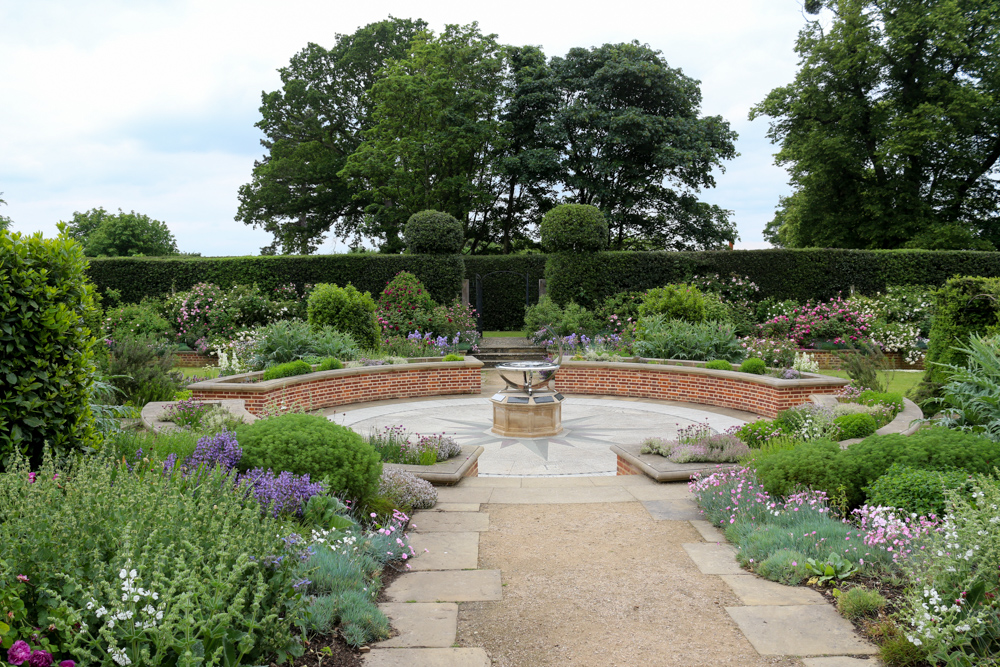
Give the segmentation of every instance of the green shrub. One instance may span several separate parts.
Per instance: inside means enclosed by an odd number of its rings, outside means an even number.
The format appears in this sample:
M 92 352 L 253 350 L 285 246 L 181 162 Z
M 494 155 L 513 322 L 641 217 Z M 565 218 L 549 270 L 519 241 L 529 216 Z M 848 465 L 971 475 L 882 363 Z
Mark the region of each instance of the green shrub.
M 877 591 L 858 586 L 841 593 L 837 599 L 837 610 L 845 617 L 853 621 L 866 617 L 875 617 L 880 610 L 886 606 L 887 602 L 886 598 Z
M 903 410 L 904 404 L 902 395 L 896 392 L 880 392 L 868 390 L 861 393 L 855 401 L 863 405 L 873 406 L 881 404 L 892 406 L 894 412 L 897 414 Z
M 113 340 L 118 341 L 127 338 L 138 338 L 156 340 L 164 342 L 170 342 L 172 330 L 170 324 L 161 314 L 163 304 L 153 299 L 144 299 L 141 303 L 124 305 L 109 309 L 105 311 L 104 325 L 104 333 Z
M 464 244 L 464 233 L 462 223 L 454 217 L 449 214 L 433 210 L 424 210 L 410 216 L 404 227 L 403 236 L 408 254 L 428 254 L 435 255 L 460 253 Z
M 350 284 L 342 288 L 334 284 L 317 284 L 308 298 L 307 313 L 308 322 L 315 330 L 327 327 L 348 334 L 364 349 L 377 350 L 379 346 L 380 330 L 376 317 L 376 305 L 370 294 L 360 292 Z
M 316 370 L 319 371 L 324 371 L 342 369 L 343 365 L 341 361 L 333 356 L 320 361 Z
M 820 438 L 803 442 L 790 450 L 778 451 L 756 458 L 756 471 L 759 479 L 766 490 L 773 495 L 787 496 L 801 486 L 824 491 L 830 496 L 842 482 L 850 482 L 846 478 L 846 463 L 842 457 L 840 445 L 830 440 Z
M 332 357 L 350 361 L 358 356 L 357 344 L 349 334 L 340 332 L 328 327 L 317 330 L 305 322 L 292 320 L 275 322 L 260 329 L 255 332 L 255 341 L 251 352 L 250 366 L 255 370 L 262 370 L 275 365 L 313 356 L 321 358 Z
M 236 433 L 237 439 L 243 450 L 243 457 L 239 463 L 241 470 L 259 467 L 276 471 L 288 471 L 299 475 L 308 474 L 314 479 L 325 479 L 331 493 L 344 494 L 348 499 L 363 500 L 376 490 L 382 466 L 376 451 L 358 435 L 349 429 L 332 423 L 320 415 L 288 414 L 258 421 L 239 428 Z
M 799 551 L 788 549 L 780 549 L 772 553 L 768 557 L 758 564 L 755 570 L 757 574 L 766 579 L 790 586 L 801 584 L 809 575 L 805 564 L 807 556 Z
M 668 320 L 662 315 L 652 315 L 640 320 L 640 333 L 632 348 L 641 356 L 652 358 L 706 361 L 721 359 L 733 362 L 740 362 L 744 356 L 744 350 L 736 336 L 733 325 L 715 322 L 693 323 L 678 319 Z
M 749 358 L 742 362 L 739 368 L 739 371 L 745 373 L 749 373 L 757 375 L 763 375 L 768 371 L 765 363 L 762 359 L 756 358 Z
M 840 429 L 839 440 L 843 440 L 863 438 L 873 434 L 877 429 L 877 424 L 875 419 L 872 415 L 863 413 L 845 414 L 834 418 L 833 423 Z
M 932 470 L 910 467 L 895 462 L 889 469 L 864 489 L 868 504 L 897 508 L 907 514 L 944 516 L 947 506 L 946 497 L 948 491 L 958 491 L 965 495 L 972 494 L 972 480 L 967 472 L 956 470 Z
M 441 361 L 464 361 L 464 356 L 456 354 L 448 354 L 443 357 Z
M 561 204 L 545 213 L 539 227 L 542 245 L 546 252 L 555 253 L 589 253 L 602 250 L 608 245 L 608 225 L 601 211 L 593 206 L 578 204 Z
M 965 367 L 949 366 L 951 375 L 943 387 L 943 396 L 940 403 L 931 401 L 930 405 L 943 408 L 943 415 L 939 422 L 947 427 L 980 434 L 995 441 L 1000 441 L 1000 403 L 996 400 L 1000 393 L 1000 337 L 984 338 L 975 333 L 969 338 L 968 347 L 961 349 L 966 357 Z
M 733 370 L 733 365 L 729 362 L 722 359 L 718 359 L 707 362 L 704 367 L 708 369 L 731 371 Z
M 379 296 L 377 313 L 382 323 L 384 335 L 397 334 L 405 336 L 415 331 L 423 332 L 427 329 L 432 311 L 436 305 L 421 282 L 413 274 L 406 272 L 399 272 L 386 286 Z
M 226 290 L 212 283 L 200 283 L 192 286 L 190 290 L 173 294 L 166 300 L 164 311 L 174 333 L 174 342 L 185 344 L 194 349 L 199 340 L 217 337 L 230 338 L 239 328 L 236 309 L 226 307 Z
M 561 307 L 547 296 L 543 296 L 536 305 L 529 307 L 526 311 L 524 319 L 526 328 L 530 335 L 542 333 L 535 338 L 546 339 L 552 335 L 545 327 L 549 327 L 556 336 L 563 337 L 573 334 L 594 334 L 598 326 L 593 313 L 572 301 Z
M 39 234 L 28 236 L 0 230 L 0 359 L 0 470 L 13 452 L 28 453 L 35 461 L 39 460 L 44 443 L 59 451 L 76 450 L 96 444 L 89 400 L 95 340 L 84 322 L 94 315 L 93 287 L 85 279 L 86 262 L 79 244 L 64 238 L 45 239 Z
M 732 308 L 724 302 L 718 294 L 702 292 L 702 298 L 705 306 L 704 315 L 704 319 L 707 320 L 730 323 L 734 323 L 734 313 Z
M 108 365 L 109 382 L 119 390 L 119 397 L 123 402 L 141 408 L 150 402 L 172 400 L 174 395 L 185 383 L 182 373 L 173 370 L 173 355 L 174 347 L 157 341 L 133 338 L 126 338 L 112 344 Z
M 450 306 L 442 304 L 435 307 L 430 313 L 427 328 L 436 336 L 444 336 L 452 340 L 456 334 L 462 334 L 462 342 L 475 342 L 469 339 L 470 335 L 478 338 L 478 334 L 467 332 L 475 332 L 477 324 L 473 308 L 469 305 L 462 303 L 460 299 L 456 299 Z
M 849 351 L 839 351 L 835 352 L 841 363 L 841 368 L 852 381 L 852 385 L 865 388 L 878 392 L 883 392 L 887 389 L 888 381 L 885 374 L 891 373 L 891 363 L 877 344 L 866 341 L 860 341 L 848 344 Z
M 298 360 L 273 366 L 265 371 L 260 379 L 265 381 L 307 374 L 312 372 L 312 367 L 306 361 Z
M 642 301 L 643 292 L 622 292 L 606 298 L 595 310 L 595 316 L 601 328 L 619 334 L 639 321 L 639 307 Z
M 674 284 L 652 289 L 646 292 L 638 308 L 640 316 L 662 315 L 669 319 L 679 319 L 694 323 L 703 322 L 706 318 L 705 299 L 701 292 L 694 286 L 687 284 Z

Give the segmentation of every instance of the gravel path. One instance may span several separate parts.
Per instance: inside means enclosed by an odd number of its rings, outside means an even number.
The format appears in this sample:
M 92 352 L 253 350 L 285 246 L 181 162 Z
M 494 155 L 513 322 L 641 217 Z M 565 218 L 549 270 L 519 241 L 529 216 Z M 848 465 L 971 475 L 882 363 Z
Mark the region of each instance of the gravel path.
M 639 502 L 607 504 L 485 505 L 480 509 L 490 514 L 490 529 L 480 535 L 480 569 L 502 569 L 503 599 L 499 602 L 473 602 L 460 604 L 458 645 L 485 648 L 495 667 L 531 667 L 544 665 L 689 667 L 727 665 L 739 667 L 800 666 L 798 659 L 759 656 L 723 609 L 741 604 L 720 577 L 701 574 L 680 544 L 702 541 L 696 530 L 686 521 L 654 521 Z

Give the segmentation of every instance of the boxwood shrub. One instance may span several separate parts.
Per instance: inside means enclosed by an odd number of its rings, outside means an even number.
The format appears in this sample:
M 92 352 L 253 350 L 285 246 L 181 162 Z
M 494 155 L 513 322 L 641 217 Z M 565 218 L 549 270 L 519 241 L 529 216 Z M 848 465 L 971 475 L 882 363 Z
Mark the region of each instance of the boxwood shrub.
M 959 491 L 966 494 L 971 494 L 973 489 L 973 479 L 968 472 L 960 470 L 931 470 L 907 466 L 895 463 L 865 489 L 868 504 L 894 507 L 906 514 L 915 514 L 925 516 L 932 514 L 942 518 L 946 510 L 946 491 Z
M 369 293 L 360 291 L 350 284 L 343 287 L 333 284 L 324 284 L 315 286 L 308 298 L 307 313 L 308 322 L 315 328 L 330 327 L 338 331 L 349 334 L 363 349 L 378 350 L 381 331 L 376 318 L 376 303 Z
M 877 423 L 875 419 L 872 415 L 865 413 L 857 413 L 837 416 L 833 421 L 840 429 L 840 440 L 864 438 L 874 434 L 877 429 Z
M 302 360 L 297 360 L 274 366 L 266 370 L 260 378 L 264 381 L 307 374 L 312 372 L 312 368 L 310 364 Z
M 412 214 L 404 226 L 403 235 L 408 253 L 413 254 L 448 255 L 456 255 L 460 253 L 464 244 L 464 233 L 462 223 L 450 214 L 434 210 L 425 210 Z

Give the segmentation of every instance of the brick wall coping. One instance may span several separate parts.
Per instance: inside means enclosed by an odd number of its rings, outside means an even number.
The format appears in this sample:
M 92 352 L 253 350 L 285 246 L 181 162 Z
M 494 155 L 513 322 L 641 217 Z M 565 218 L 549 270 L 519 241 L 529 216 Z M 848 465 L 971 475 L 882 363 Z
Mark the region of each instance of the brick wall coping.
M 774 388 L 798 388 L 802 389 L 818 386 L 846 386 L 851 383 L 849 379 L 840 378 L 811 373 L 802 373 L 800 379 L 788 380 L 764 375 L 703 368 L 705 362 L 682 360 L 671 360 L 638 358 L 638 362 L 575 361 L 563 360 L 562 367 L 574 369 L 602 369 L 639 370 L 651 372 L 707 376 L 742 381 Z M 559 372 L 555 374 L 557 384 Z
M 441 361 L 439 357 L 414 358 L 405 364 L 396 364 L 377 366 L 367 366 L 329 370 L 259 382 L 246 382 L 246 380 L 262 376 L 264 371 L 251 372 L 207 380 L 191 384 L 186 387 L 194 391 L 221 391 L 239 393 L 255 394 L 271 392 L 300 384 L 321 380 L 363 375 L 372 375 L 385 373 L 462 368 L 482 368 L 483 363 L 471 355 L 466 355 L 463 361 Z
M 447 460 L 427 466 L 405 464 L 387 463 L 382 464 L 387 468 L 396 468 L 410 473 L 435 485 L 453 485 L 459 483 L 465 476 L 469 476 L 470 471 L 477 463 L 479 458 L 485 451 L 484 446 L 464 446 L 459 454 Z

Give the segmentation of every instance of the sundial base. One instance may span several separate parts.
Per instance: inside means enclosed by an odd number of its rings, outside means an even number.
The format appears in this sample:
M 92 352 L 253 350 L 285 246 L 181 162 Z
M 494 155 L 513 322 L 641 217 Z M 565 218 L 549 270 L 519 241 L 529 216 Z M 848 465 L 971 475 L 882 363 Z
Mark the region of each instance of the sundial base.
M 493 406 L 493 423 L 492 432 L 505 437 L 520 438 L 529 438 L 555 436 L 562 431 L 561 414 L 561 405 L 564 399 L 560 393 L 548 391 L 536 391 L 530 395 L 519 392 L 499 392 L 490 399 Z

